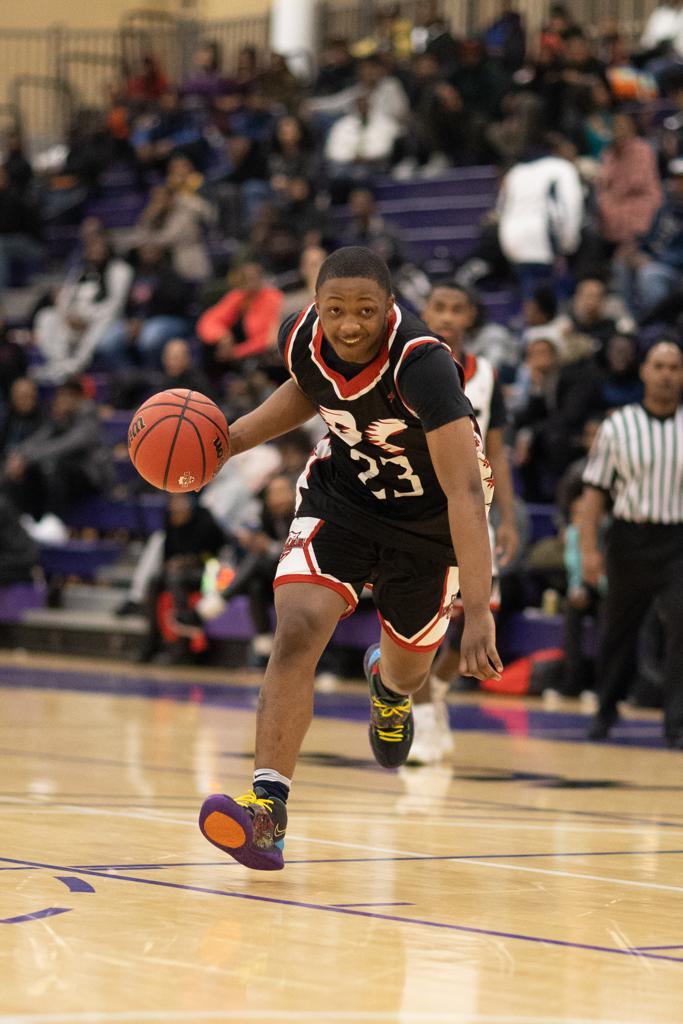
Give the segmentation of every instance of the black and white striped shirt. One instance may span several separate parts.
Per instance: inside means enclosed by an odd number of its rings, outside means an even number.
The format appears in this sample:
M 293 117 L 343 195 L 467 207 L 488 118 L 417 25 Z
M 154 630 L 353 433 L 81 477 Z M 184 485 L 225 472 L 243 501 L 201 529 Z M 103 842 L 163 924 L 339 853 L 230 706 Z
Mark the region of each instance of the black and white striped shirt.
M 660 418 L 648 413 L 641 404 L 630 404 L 618 410 L 602 423 L 592 447 L 583 477 L 584 483 L 611 492 L 614 498 L 614 515 L 616 519 L 638 523 L 683 524 L 683 405 L 669 418 Z

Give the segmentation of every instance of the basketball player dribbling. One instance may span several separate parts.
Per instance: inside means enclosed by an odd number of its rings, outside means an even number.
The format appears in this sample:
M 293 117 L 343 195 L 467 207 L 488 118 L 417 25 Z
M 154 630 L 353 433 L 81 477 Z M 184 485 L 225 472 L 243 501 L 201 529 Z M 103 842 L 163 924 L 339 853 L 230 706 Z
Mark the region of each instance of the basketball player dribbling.
M 330 432 L 318 445 L 299 481 L 296 512 L 275 579 L 276 634 L 257 710 L 255 767 L 251 792 L 235 799 L 219 793 L 205 799 L 200 812 L 200 828 L 208 840 L 246 866 L 262 870 L 282 869 L 289 792 L 299 750 L 312 716 L 315 667 L 340 618 L 353 613 L 364 585 L 371 584 L 381 623 L 381 641 L 365 653 L 365 668 L 370 694 L 370 743 L 376 759 L 383 767 L 394 768 L 407 761 L 413 736 L 411 695 L 423 685 L 448 625 L 450 607 L 460 590 L 465 617 L 461 643 L 461 673 L 481 679 L 499 678 L 502 667 L 496 648 L 494 621 L 490 611 L 491 557 L 486 512 L 494 486 L 470 405 L 462 389 L 462 374 L 449 349 L 416 318 L 395 303 L 387 264 L 365 247 L 347 247 L 327 257 L 318 275 L 315 302 L 282 325 L 278 343 L 291 378 L 257 409 L 235 421 L 230 430 L 232 455 L 292 430 L 319 412 Z

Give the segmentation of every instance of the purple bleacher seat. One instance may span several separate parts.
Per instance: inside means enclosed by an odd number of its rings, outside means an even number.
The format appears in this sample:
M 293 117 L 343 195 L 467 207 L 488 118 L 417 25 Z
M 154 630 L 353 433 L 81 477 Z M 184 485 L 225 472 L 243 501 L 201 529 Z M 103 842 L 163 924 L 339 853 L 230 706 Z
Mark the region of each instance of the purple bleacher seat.
M 246 641 L 251 640 L 255 632 L 252 619 L 249 610 L 249 599 L 240 595 L 231 600 L 224 612 L 216 618 L 205 623 L 204 627 L 206 634 L 210 639 L 231 640 L 241 640 Z
M 113 446 L 119 444 L 125 444 L 127 441 L 127 435 L 131 420 L 131 413 L 128 411 L 115 411 L 106 419 L 102 421 L 102 429 L 107 445 Z
M 151 494 L 125 500 L 115 500 L 99 496 L 86 499 L 70 509 L 64 518 L 69 526 L 80 529 L 89 527 L 104 532 L 110 532 L 123 529 L 144 535 L 148 535 L 157 530 L 163 529 L 166 504 L 166 498 L 161 495 Z
M 107 195 L 88 201 L 86 215 L 99 217 L 107 229 L 130 227 L 135 224 L 146 204 L 146 197 L 136 192 L 128 192 L 115 196 Z
M 530 522 L 530 542 L 533 543 L 547 537 L 553 537 L 557 535 L 557 522 L 558 510 L 556 506 L 552 504 L 534 503 L 527 503 L 526 507 Z
M 564 617 L 560 615 L 545 615 L 537 608 L 529 608 L 522 612 L 501 616 L 497 632 L 497 645 L 502 657 L 507 661 L 527 655 L 535 651 L 551 648 L 563 648 L 564 638 Z
M 27 582 L 0 586 L 0 623 L 14 623 L 19 622 L 27 611 L 45 606 L 47 590 L 43 582 Z
M 124 549 L 117 542 L 108 540 L 98 541 L 89 541 L 69 540 L 62 544 L 41 547 L 40 556 L 41 565 L 46 573 L 67 576 L 73 575 L 85 579 L 94 579 L 98 570 L 115 562 L 121 555 Z

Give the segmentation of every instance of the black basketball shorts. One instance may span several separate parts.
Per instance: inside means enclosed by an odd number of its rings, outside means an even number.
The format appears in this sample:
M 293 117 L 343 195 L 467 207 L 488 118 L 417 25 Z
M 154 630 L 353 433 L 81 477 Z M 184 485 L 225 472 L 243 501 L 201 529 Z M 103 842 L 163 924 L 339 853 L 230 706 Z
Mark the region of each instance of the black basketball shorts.
M 459 588 L 457 567 L 427 561 L 423 557 L 383 545 L 325 520 L 309 516 L 294 518 L 279 564 L 274 583 L 275 588 L 290 583 L 308 583 L 333 589 L 343 597 L 347 606 L 342 618 L 352 614 L 366 585 L 372 588 L 373 599 L 383 629 L 394 642 L 409 650 L 428 651 L 437 648 L 442 641 L 449 624 L 448 612 Z

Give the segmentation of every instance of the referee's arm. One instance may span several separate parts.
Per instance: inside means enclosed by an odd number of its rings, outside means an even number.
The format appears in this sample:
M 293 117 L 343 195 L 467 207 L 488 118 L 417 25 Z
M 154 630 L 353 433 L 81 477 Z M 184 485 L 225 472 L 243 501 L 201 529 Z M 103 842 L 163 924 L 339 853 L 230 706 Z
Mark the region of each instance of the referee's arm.
M 598 546 L 599 528 L 607 508 L 607 501 L 616 473 L 614 432 L 609 420 L 605 420 L 601 425 L 594 441 L 583 476 L 584 488 L 579 519 L 579 525 L 583 578 L 587 584 L 596 587 L 600 578 L 604 573 L 604 560 Z

